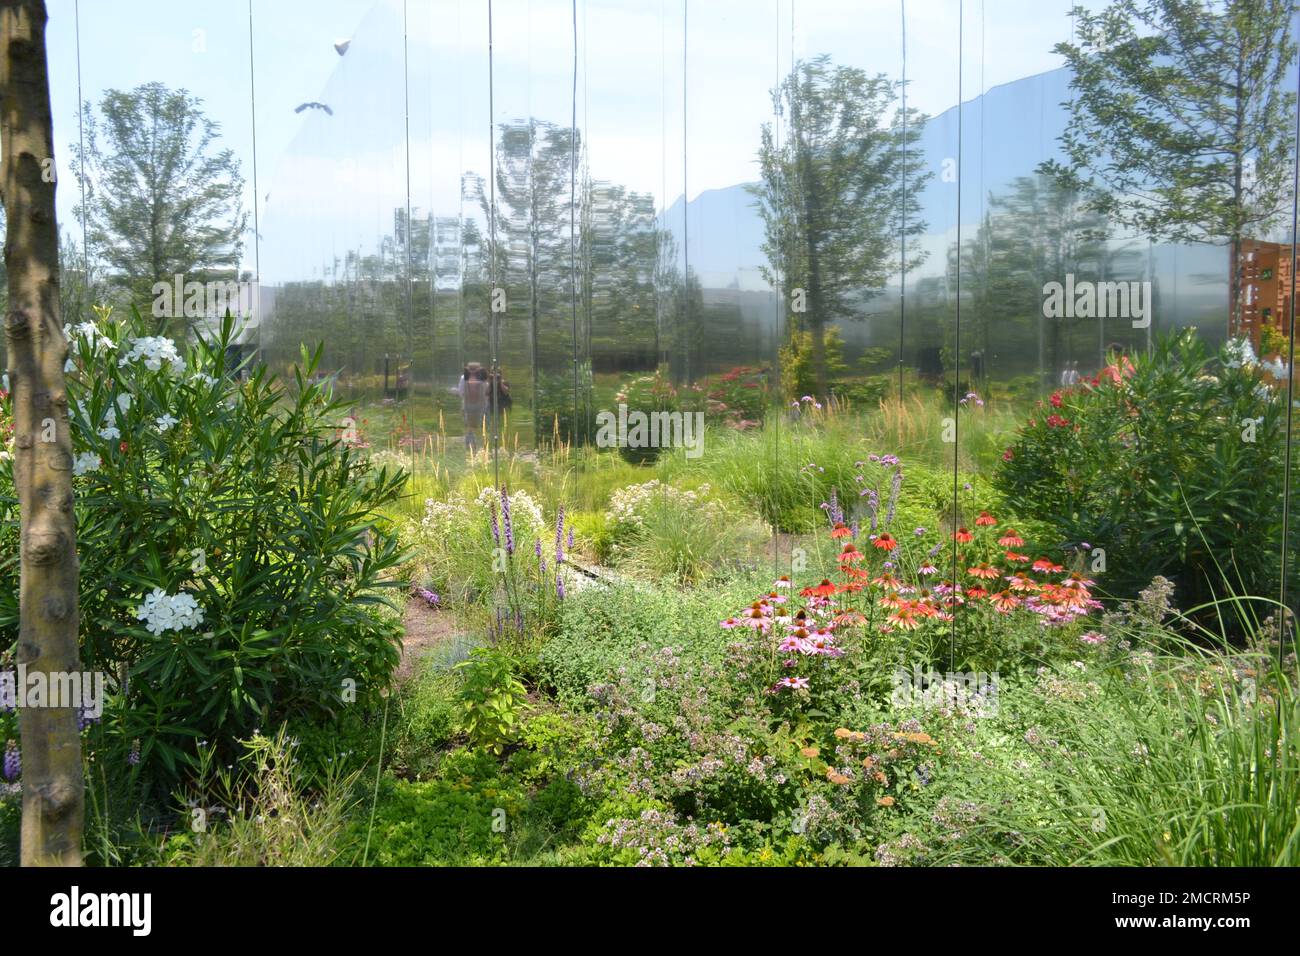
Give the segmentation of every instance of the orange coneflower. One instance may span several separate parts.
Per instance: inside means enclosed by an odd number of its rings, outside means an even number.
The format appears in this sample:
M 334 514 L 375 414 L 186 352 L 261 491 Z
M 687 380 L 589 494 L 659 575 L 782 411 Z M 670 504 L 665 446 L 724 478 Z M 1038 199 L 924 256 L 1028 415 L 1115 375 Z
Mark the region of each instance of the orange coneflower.
M 999 571 L 989 565 L 985 562 L 968 568 L 967 573 L 972 576 L 983 579 L 991 580 L 999 577 Z
M 1052 562 L 1048 559 L 1040 557 L 1039 559 L 1035 560 L 1032 566 L 1033 571 L 1046 573 L 1058 573 L 1063 570 L 1063 567 Z
M 996 525 L 997 521 L 988 511 L 981 511 L 975 522 L 977 526 L 984 527 Z
M 972 599 L 977 599 L 985 597 L 990 593 L 986 589 L 979 585 L 974 585 L 966 589 L 966 595 Z
M 892 624 L 905 630 L 910 630 L 919 627 L 920 623 L 917 619 L 915 614 L 910 608 L 902 607 L 888 615 L 888 619 Z
M 1009 528 L 1004 532 L 1003 536 L 998 539 L 998 544 L 1005 548 L 1012 548 L 1022 546 L 1024 541 L 1013 528 Z
M 882 533 L 873 543 L 875 548 L 884 550 L 888 552 L 893 550 L 898 546 L 896 540 L 888 533 Z
M 1007 577 L 1007 579 L 1010 583 L 1010 588 L 1013 592 L 1032 593 L 1039 591 L 1039 584 L 1021 572 Z
M 832 539 L 851 537 L 853 532 L 843 522 L 837 522 L 834 526 L 831 535 Z
M 840 565 L 848 565 L 856 563 L 862 559 L 863 555 L 856 548 L 852 542 L 845 545 L 838 557 L 838 561 Z
M 993 595 L 990 600 L 996 610 L 1001 613 L 1008 613 L 1021 603 L 1021 599 L 1013 595 L 1007 590 L 1003 590 Z
M 808 597 L 826 597 L 834 595 L 837 590 L 837 586 L 832 583 L 827 579 L 823 579 L 818 585 L 804 588 L 801 592 L 801 596 Z
M 1005 552 L 1005 560 L 1011 563 L 1023 563 L 1029 560 L 1028 556 L 1009 550 Z
M 878 599 L 878 604 L 882 607 L 896 609 L 904 606 L 908 603 L 902 599 L 897 592 L 891 591 L 887 591 L 882 597 Z
M 967 543 L 973 540 L 973 535 L 964 527 L 959 527 L 953 536 L 954 541 L 961 543 Z

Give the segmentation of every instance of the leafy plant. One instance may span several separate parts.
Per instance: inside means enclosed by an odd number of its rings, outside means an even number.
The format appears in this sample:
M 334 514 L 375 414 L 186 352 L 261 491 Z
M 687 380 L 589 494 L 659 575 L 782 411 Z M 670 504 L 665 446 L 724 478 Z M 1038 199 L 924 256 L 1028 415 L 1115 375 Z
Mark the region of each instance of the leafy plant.
M 139 760 L 173 783 L 195 758 L 194 740 L 205 739 L 229 758 L 257 727 L 295 717 L 326 721 L 346 706 L 364 707 L 377 700 L 398 660 L 396 615 L 384 596 L 401 558 L 396 536 L 376 511 L 400 498 L 405 477 L 400 471 L 374 470 L 340 436 L 340 406 L 311 381 L 320 354 L 305 354 L 290 389 L 257 365 L 240 370 L 226 364 L 236 327 L 229 316 L 215 335 L 186 346 L 150 336 L 138 314 L 122 325 L 103 312 L 97 321 L 73 327 L 68 394 L 74 446 L 75 505 L 81 560 L 82 659 L 85 667 L 107 674 L 110 696 L 105 726 L 125 757 L 128 741 L 140 740 Z M 18 635 L 16 527 L 11 461 L 0 461 L 0 647 L 9 647 Z
M 464 679 L 459 694 L 463 717 L 463 725 L 473 744 L 499 755 L 518 739 L 527 690 L 517 676 L 517 663 L 508 655 L 498 648 L 474 648 L 469 658 L 455 666 L 462 670 Z

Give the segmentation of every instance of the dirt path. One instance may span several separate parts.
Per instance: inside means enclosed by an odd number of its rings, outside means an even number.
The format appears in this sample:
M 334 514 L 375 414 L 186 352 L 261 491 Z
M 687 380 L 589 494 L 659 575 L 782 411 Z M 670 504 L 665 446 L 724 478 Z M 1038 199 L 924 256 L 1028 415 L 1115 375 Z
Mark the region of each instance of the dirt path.
M 404 631 L 401 658 L 394 679 L 399 686 L 417 672 L 420 659 L 436 647 L 452 640 L 461 629 L 454 613 L 433 609 L 416 596 L 407 601 L 403 614 Z

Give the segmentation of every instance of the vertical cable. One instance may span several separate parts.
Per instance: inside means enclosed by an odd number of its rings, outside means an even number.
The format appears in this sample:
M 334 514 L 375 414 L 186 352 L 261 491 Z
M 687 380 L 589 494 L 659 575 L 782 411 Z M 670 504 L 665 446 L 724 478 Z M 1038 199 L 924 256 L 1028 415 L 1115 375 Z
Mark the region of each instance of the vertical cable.
M 1288 377 L 1286 393 L 1286 437 L 1282 497 L 1280 589 L 1279 603 L 1278 666 L 1282 667 L 1285 645 L 1284 636 L 1286 629 L 1289 606 L 1287 580 L 1289 557 L 1291 461 L 1292 456 L 1295 376 L 1295 325 L 1297 298 L 1296 251 L 1300 236 L 1300 89 L 1298 89 L 1295 132 L 1295 154 L 1293 170 L 1292 244 L 1289 252 L 1291 269 L 1290 318 L 1288 333 Z M 1297 78 L 1300 86 L 1300 73 Z
M 79 0 L 76 0 L 74 10 L 76 45 L 77 71 L 79 152 L 78 163 L 80 171 L 79 179 L 81 198 L 81 221 L 83 237 L 83 281 L 89 286 L 89 274 L 87 217 L 84 158 L 85 154 L 83 122 L 84 118 L 81 70 L 80 28 L 79 11 Z
M 683 120 L 683 252 L 684 274 L 684 318 L 685 340 L 684 344 L 685 362 L 685 381 L 687 385 L 691 384 L 691 357 L 693 334 L 691 323 L 691 294 L 689 266 L 689 198 L 687 172 L 688 168 L 687 78 L 688 70 L 688 10 L 689 0 L 683 0 L 683 85 L 682 98 Z
M 766 399 L 769 413 L 771 409 L 772 381 L 774 377 L 781 413 L 772 417 L 773 474 L 780 474 L 780 425 L 784 407 L 780 371 L 780 347 L 783 341 L 782 328 L 782 314 L 786 305 L 784 297 L 785 287 L 788 280 L 788 271 L 782 269 L 781 256 L 777 255 L 774 271 L 774 323 L 771 368 L 766 381 Z M 775 1 L 775 49 L 776 83 L 773 100 L 773 148 L 779 161 L 781 145 L 780 111 L 782 81 L 780 59 L 780 33 L 781 21 L 780 0 Z M 780 576 L 780 539 L 777 521 L 774 516 L 771 520 L 773 564 L 773 579 Z M 793 566 L 793 549 L 790 562 Z M 791 580 L 793 580 L 793 567 L 791 568 Z
M 906 272 L 907 186 L 908 139 L 907 89 L 906 0 L 900 0 L 902 66 L 901 71 L 902 148 L 901 176 L 902 180 L 902 199 L 900 233 L 900 311 L 898 365 L 898 399 L 901 405 L 904 397 L 904 370 Z
M 492 0 L 488 0 L 487 8 L 488 28 L 489 106 L 489 278 L 489 298 L 488 305 L 490 368 L 489 394 L 495 388 L 495 376 L 499 373 L 498 337 L 499 333 L 497 313 L 493 308 L 497 279 L 496 207 L 495 202 L 495 119 L 494 96 L 493 23 Z M 492 410 L 492 453 L 494 484 L 500 488 L 498 445 L 498 403 L 494 400 L 489 403 Z
M 254 31 L 253 20 L 253 0 L 248 0 L 249 31 L 250 101 L 252 136 L 253 204 L 254 224 L 254 270 L 255 274 L 254 287 L 256 291 L 253 306 L 256 319 L 256 349 L 260 360 L 262 360 L 262 327 L 263 317 L 260 305 L 260 227 L 257 146 L 256 130 L 257 124 L 255 89 Z
M 412 260 L 413 226 L 411 195 L 409 73 L 408 17 L 407 0 L 403 0 L 403 68 L 404 90 L 404 144 L 406 216 L 405 256 L 406 262 L 406 344 L 410 354 L 409 359 L 413 369 L 413 333 L 414 329 Z M 414 415 L 407 415 L 407 421 L 411 455 L 412 471 L 414 471 L 415 444 L 414 437 Z M 395 392 L 401 394 L 396 382 L 400 377 L 400 355 L 395 370 Z M 431 228 L 430 243 L 434 239 Z M 408 389 L 412 387 L 408 377 Z
M 570 160 L 570 270 L 573 366 L 573 418 L 571 427 L 570 442 L 580 435 L 585 442 L 585 427 L 579 430 L 579 377 L 580 373 L 578 337 L 577 282 L 576 257 L 576 158 L 577 148 L 576 103 L 579 58 L 578 41 L 577 0 L 572 0 L 571 10 L 572 18 L 573 58 L 572 62 Z
M 961 360 L 960 334 L 961 292 L 960 246 L 961 242 L 963 160 L 963 123 L 964 107 L 963 100 L 964 42 L 964 0 L 958 0 L 959 11 L 958 34 L 957 181 L 957 213 L 956 217 L 958 261 L 955 283 L 954 362 L 953 422 L 954 433 L 953 468 L 953 523 L 954 527 L 952 577 L 953 609 L 950 638 L 949 671 L 953 666 L 957 629 L 957 620 L 961 605 L 957 600 L 960 583 L 958 575 L 958 554 L 960 542 L 956 541 L 955 532 L 958 525 L 960 422 L 959 391 Z

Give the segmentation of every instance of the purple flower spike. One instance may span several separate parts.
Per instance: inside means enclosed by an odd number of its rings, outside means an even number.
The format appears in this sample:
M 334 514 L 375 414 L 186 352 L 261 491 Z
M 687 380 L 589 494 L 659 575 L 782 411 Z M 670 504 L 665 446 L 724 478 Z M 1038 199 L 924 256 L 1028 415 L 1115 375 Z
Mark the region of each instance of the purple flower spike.
M 21 755 L 15 740 L 9 739 L 6 744 L 3 761 L 3 774 L 6 780 L 11 783 L 17 781 L 21 774 Z
M 502 526 L 505 541 L 504 545 L 508 556 L 514 554 L 514 539 L 508 492 L 504 484 L 500 492 L 502 511 Z

